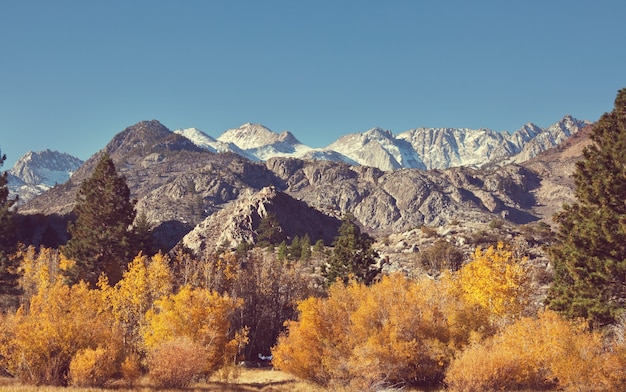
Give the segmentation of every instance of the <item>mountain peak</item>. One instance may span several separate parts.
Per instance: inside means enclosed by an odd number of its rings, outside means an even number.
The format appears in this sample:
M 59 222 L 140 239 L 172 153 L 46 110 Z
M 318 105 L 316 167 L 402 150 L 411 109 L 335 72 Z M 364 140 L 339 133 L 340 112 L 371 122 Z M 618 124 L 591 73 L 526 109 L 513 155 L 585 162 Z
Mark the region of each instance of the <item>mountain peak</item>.
M 9 188 L 12 195 L 16 194 L 19 195 L 20 203 L 23 203 L 57 184 L 65 183 L 71 176 L 84 162 L 78 158 L 64 153 L 48 149 L 38 152 L 29 151 L 20 158 L 9 171 Z
M 232 143 L 245 150 L 260 147 L 269 144 L 271 144 L 279 140 L 280 135 L 260 124 L 247 123 L 237 128 L 228 130 L 216 139 L 220 141 Z

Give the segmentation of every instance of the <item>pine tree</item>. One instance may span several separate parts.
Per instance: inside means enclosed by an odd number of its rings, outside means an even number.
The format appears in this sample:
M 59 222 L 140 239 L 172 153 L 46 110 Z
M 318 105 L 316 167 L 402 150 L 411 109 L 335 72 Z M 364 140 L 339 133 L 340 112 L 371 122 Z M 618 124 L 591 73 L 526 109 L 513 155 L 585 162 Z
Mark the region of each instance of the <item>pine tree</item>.
M 306 262 L 307 261 L 311 258 L 312 254 L 311 247 L 311 242 L 308 233 L 303 236 L 300 242 L 301 251 L 300 252 L 299 259 Z
M 288 256 L 289 260 L 299 260 L 302 252 L 300 236 L 295 236 L 292 240 L 291 244 L 290 244 L 288 252 Z
M 16 293 L 18 276 L 13 262 L 9 256 L 15 251 L 16 243 L 15 232 L 14 213 L 10 208 L 17 202 L 17 198 L 9 199 L 8 179 L 8 175 L 6 171 L 0 174 L 0 294 L 12 294 Z M 0 168 L 6 159 L 6 155 L 0 154 Z
M 83 280 L 94 286 L 102 272 L 108 277 L 109 282 L 112 286 L 121 279 L 123 270 L 129 261 L 133 258 L 136 248 L 133 240 L 134 236 L 131 227 L 136 215 L 134 207 L 135 202 L 130 200 L 130 191 L 123 176 L 118 175 L 113 162 L 106 152 L 97 165 L 92 176 L 83 182 L 78 192 L 75 209 L 76 221 L 69 224 L 68 228 L 71 238 L 63 249 L 64 255 L 77 263 L 67 274 L 71 284 Z
M 362 233 L 353 215 L 349 214 L 342 220 L 342 224 L 339 229 L 339 234 L 336 238 L 334 244 L 333 252 L 327 265 L 323 266 L 322 273 L 328 287 L 338 279 L 346 283 L 351 279 L 355 279 L 358 282 L 369 285 L 380 271 L 380 268 L 376 267 L 378 255 L 376 251 L 372 249 L 374 239 L 366 233 Z
M 9 199 L 9 186 L 8 173 L 4 172 L 0 174 L 0 294 L 17 294 L 17 280 L 18 276 L 14 262 L 9 256 L 16 251 L 15 222 L 15 214 L 11 208 L 17 201 L 17 197 Z M 0 167 L 2 167 L 7 156 L 0 154 Z
M 618 93 L 612 113 L 605 113 L 593 127 L 591 138 L 594 143 L 584 149 L 584 159 L 578 162 L 574 176 L 576 202 L 563 208 L 554 218 L 559 226 L 556 242 L 549 251 L 555 268 L 554 281 L 548 297 L 548 306 L 570 318 L 581 317 L 587 319 L 591 326 L 601 326 L 615 322 L 617 316 L 626 309 L 626 99 L 626 89 L 622 89 Z
M 257 245 L 260 247 L 266 247 L 277 244 L 286 239 L 286 237 L 281 228 L 278 219 L 274 213 L 269 212 L 261 218 L 259 225 L 257 229 Z

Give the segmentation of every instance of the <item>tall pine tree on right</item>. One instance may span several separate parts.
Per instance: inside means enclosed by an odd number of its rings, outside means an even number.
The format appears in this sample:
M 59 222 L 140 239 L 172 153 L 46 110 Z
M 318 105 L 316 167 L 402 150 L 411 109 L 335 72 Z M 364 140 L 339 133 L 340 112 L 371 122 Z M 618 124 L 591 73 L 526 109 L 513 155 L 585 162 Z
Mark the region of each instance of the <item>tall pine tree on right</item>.
M 615 323 L 617 319 L 626 309 L 626 87 L 618 92 L 612 112 L 604 114 L 593 126 L 591 136 L 592 143 L 583 150 L 583 159 L 578 162 L 574 173 L 576 202 L 566 206 L 553 217 L 559 228 L 556 240 L 549 250 L 550 258 L 554 265 L 554 279 L 547 298 L 547 306 L 569 318 L 585 318 L 593 329 Z

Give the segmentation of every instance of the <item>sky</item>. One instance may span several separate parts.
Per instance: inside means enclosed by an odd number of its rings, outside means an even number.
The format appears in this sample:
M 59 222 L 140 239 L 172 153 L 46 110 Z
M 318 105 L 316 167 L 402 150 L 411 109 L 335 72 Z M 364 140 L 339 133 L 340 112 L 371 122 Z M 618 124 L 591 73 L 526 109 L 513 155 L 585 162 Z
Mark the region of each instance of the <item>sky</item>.
M 326 0 L 252 1 L 185 0 L 175 1 L 145 0 L 69 1 L 0 0 L 0 151 L 8 156 L 2 170 L 8 170 L 26 151 L 57 150 L 86 159 L 104 147 L 119 132 L 140 121 L 156 119 L 171 130 L 195 127 L 214 137 L 248 122 L 262 124 L 276 132 L 290 131 L 303 143 L 313 147 L 325 147 L 343 135 L 380 127 L 397 134 L 419 127 L 485 128 L 513 132 L 529 122 L 545 128 L 567 115 L 593 121 L 612 109 L 617 91 L 626 86 L 626 4 L 623 0 L 579 1 L 575 0 L 527 1 Z

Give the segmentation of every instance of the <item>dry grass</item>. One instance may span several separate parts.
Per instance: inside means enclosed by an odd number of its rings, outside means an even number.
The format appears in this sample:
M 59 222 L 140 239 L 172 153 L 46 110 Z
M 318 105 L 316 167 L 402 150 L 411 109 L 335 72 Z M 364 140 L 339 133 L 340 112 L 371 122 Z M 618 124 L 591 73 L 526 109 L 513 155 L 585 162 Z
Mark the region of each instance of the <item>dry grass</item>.
M 240 377 L 232 382 L 228 383 L 223 383 L 216 381 L 210 381 L 206 383 L 195 383 L 184 389 L 159 389 L 158 392 L 190 391 L 197 392 L 308 392 L 320 392 L 325 390 L 318 386 L 298 379 L 284 372 L 266 369 L 242 369 Z M 40 392 L 109 392 L 113 391 L 128 392 L 147 392 L 157 390 L 150 385 L 148 379 L 143 379 L 135 388 L 128 388 L 119 382 L 114 383 L 106 388 L 69 388 L 45 386 L 40 387 L 24 385 L 13 379 L 7 378 L 0 378 L 0 392 L 29 392 L 33 391 Z

